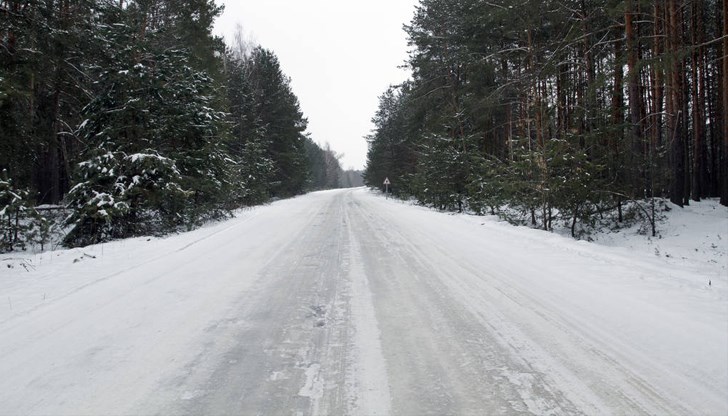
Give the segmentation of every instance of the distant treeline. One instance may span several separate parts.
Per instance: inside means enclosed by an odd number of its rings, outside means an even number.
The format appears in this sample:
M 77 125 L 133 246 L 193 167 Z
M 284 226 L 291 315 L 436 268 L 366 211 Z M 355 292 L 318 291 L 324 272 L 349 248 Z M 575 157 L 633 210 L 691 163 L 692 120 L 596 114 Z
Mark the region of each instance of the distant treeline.
M 421 0 L 413 19 L 406 29 L 410 39 L 412 79 L 383 93 L 374 121 L 376 129 L 370 137 L 366 183 L 378 187 L 388 175 L 396 193 L 442 209 L 469 209 L 479 212 L 516 212 L 535 226 L 550 229 L 554 220 L 587 223 L 612 212 L 616 221 L 622 221 L 622 203 L 653 208 L 654 197 L 666 197 L 679 206 L 708 197 L 720 197 L 721 203 L 728 206 L 728 32 L 726 28 L 726 1 L 712 0 L 466 0 Z
M 31 228 L 42 229 L 33 207 L 37 204 L 64 204 L 72 211 L 67 223 L 72 229 L 65 239 L 67 245 L 80 245 L 116 238 L 192 227 L 207 219 L 221 217 L 234 208 L 262 203 L 274 197 L 288 197 L 312 190 L 337 187 L 350 177 L 342 171 L 337 156 L 328 146 L 321 148 L 306 133 L 307 122 L 275 54 L 238 36 L 233 45 L 225 45 L 222 39 L 211 34 L 213 21 L 223 11 L 210 0 L 0 0 L 0 219 L 2 238 L 0 250 L 10 250 L 25 242 L 23 235 Z

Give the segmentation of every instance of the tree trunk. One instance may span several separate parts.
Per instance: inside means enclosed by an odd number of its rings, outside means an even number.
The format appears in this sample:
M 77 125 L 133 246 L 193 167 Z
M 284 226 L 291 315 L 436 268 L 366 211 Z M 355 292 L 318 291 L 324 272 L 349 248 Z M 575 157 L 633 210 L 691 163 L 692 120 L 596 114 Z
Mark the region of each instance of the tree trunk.
M 681 26 L 679 25 L 681 12 L 677 0 L 668 0 L 668 13 L 669 20 L 667 34 L 669 45 L 670 58 L 672 62 L 670 70 L 670 85 L 669 98 L 672 114 L 668 114 L 669 124 L 672 142 L 671 146 L 672 182 L 670 197 L 671 202 L 681 207 L 684 206 L 685 188 L 685 147 L 683 131 L 683 125 L 685 117 L 683 113 L 683 101 L 682 70 L 681 59 L 679 55 L 680 47 L 679 31 Z
M 722 61 L 722 81 L 721 85 L 722 91 L 722 103 L 721 116 L 723 131 L 722 144 L 722 149 L 720 161 L 721 171 L 721 180 L 722 184 L 721 188 L 720 203 L 728 207 L 728 122 L 726 118 L 728 115 L 728 0 L 723 0 L 723 23 Z
M 642 183 L 642 172 L 644 167 L 641 166 L 642 160 L 642 136 L 641 123 L 642 105 L 639 85 L 640 77 L 640 73 L 638 65 L 638 48 L 633 25 L 633 16 L 634 12 L 632 0 L 627 0 L 625 14 L 625 31 L 627 47 L 628 86 L 629 106 L 629 116 L 632 145 L 632 162 L 634 171 L 632 179 L 633 190 L 639 195 L 644 195 L 644 190 L 640 191 Z
M 693 155 L 692 186 L 692 199 L 699 202 L 704 193 L 705 142 L 704 137 L 704 103 L 702 91 L 704 87 L 701 82 L 702 65 L 702 48 L 694 46 L 701 44 L 704 38 L 702 35 L 702 11 L 700 6 L 700 2 L 693 2 L 691 24 L 692 42 L 693 46 L 691 72 L 692 78 L 691 89 L 693 132 Z
M 587 34 L 590 32 L 589 25 L 590 23 L 588 18 L 589 12 L 584 1 L 582 0 L 581 5 L 581 16 L 583 36 L 582 47 L 582 57 L 584 64 L 585 79 L 581 88 L 585 90 L 583 93 L 585 97 L 585 102 L 583 103 L 585 110 L 583 130 L 588 133 L 592 132 L 594 126 L 594 122 L 596 118 L 596 110 L 597 106 L 595 100 L 595 95 L 591 90 L 595 80 L 595 65 L 590 38 Z M 581 145 L 583 149 L 585 146 L 584 138 L 582 137 Z
M 653 104 L 652 113 L 653 115 L 652 120 L 653 148 L 657 149 L 663 144 L 662 127 L 662 120 L 664 85 L 663 66 L 657 63 L 652 66 L 653 77 L 652 75 L 652 94 Z M 654 28 L 653 55 L 657 57 L 661 56 L 663 52 L 662 46 L 664 42 L 662 38 L 664 34 L 663 13 L 661 6 L 661 1 L 656 1 L 654 7 Z
M 566 112 L 566 90 L 568 83 L 568 77 L 569 66 L 567 62 L 558 66 L 558 74 L 556 78 L 557 102 L 557 137 L 564 138 L 568 128 Z
M 614 85 L 612 93 L 612 122 L 615 127 L 615 133 L 609 136 L 610 146 L 609 150 L 611 153 L 609 157 L 610 165 L 610 180 L 614 180 L 619 188 L 624 185 L 622 172 L 624 168 L 621 164 L 621 151 L 624 135 L 624 107 L 623 84 L 623 66 L 624 64 L 622 50 L 623 46 L 620 35 L 614 42 Z M 617 204 L 621 206 L 621 202 L 619 199 Z M 621 211 L 619 221 L 622 222 Z

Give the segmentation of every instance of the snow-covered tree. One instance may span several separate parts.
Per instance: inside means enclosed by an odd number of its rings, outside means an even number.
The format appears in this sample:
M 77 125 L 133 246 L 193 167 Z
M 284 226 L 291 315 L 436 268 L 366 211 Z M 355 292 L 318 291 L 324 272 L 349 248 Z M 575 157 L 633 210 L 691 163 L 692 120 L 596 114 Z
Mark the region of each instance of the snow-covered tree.
M 229 185 L 223 141 L 225 132 L 223 122 L 225 114 L 213 108 L 214 82 L 207 74 L 190 67 L 188 50 L 180 48 L 157 50 L 158 36 L 164 36 L 164 31 L 147 29 L 143 38 L 138 38 L 138 28 L 126 22 L 134 20 L 122 10 L 114 9 L 99 32 L 98 43 L 106 53 L 98 64 L 87 69 L 96 75 L 95 96 L 82 112 L 87 117 L 78 130 L 87 145 L 83 162 L 79 164 L 78 182 L 69 194 L 72 204 L 78 211 L 69 219 L 75 227 L 66 240 L 67 244 L 73 245 L 149 232 L 159 232 L 181 226 L 190 226 L 207 216 L 221 214 Z

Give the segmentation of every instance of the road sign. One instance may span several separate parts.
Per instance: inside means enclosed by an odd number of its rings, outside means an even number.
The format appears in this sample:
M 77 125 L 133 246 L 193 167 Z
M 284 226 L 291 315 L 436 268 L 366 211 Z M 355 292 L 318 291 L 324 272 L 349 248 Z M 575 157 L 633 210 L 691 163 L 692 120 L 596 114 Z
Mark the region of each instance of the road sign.
M 385 177 L 385 179 L 383 183 L 385 185 L 390 185 L 391 183 L 388 178 L 389 177 Z

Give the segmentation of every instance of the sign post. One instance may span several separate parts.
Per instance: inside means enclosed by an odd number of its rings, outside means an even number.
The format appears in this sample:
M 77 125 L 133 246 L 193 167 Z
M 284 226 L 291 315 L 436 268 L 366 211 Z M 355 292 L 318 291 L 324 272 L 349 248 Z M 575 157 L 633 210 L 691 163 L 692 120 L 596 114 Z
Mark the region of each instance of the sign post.
M 388 192 L 389 194 L 388 187 L 391 183 L 388 178 L 389 177 L 385 177 L 385 179 L 383 183 L 385 187 L 385 195 L 388 199 Z

